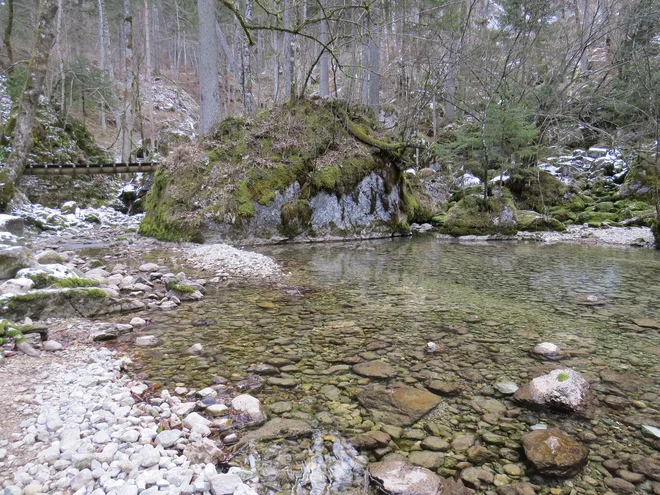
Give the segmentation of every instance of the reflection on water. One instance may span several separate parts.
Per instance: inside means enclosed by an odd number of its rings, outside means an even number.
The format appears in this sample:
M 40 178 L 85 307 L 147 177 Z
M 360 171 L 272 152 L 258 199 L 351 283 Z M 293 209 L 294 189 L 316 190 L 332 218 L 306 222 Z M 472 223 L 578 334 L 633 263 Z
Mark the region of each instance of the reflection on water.
M 202 389 L 220 375 L 235 383 L 254 373 L 265 375 L 265 386 L 256 394 L 275 416 L 303 419 L 324 432 L 335 428 L 346 438 L 378 426 L 354 397 L 369 380 L 352 373 L 351 366 L 363 360 L 381 360 L 394 367 L 399 375 L 391 380 L 421 386 L 433 379 L 456 384 L 460 395 L 448 398 L 424 421 L 425 432 L 449 438 L 460 432 L 494 431 L 519 448 L 518 440 L 536 421 L 557 425 L 581 438 L 601 460 L 617 455 L 618 449 L 647 454 L 654 451 L 630 417 L 645 421 L 659 414 L 660 402 L 659 330 L 651 327 L 660 319 L 660 252 L 565 245 L 507 244 L 467 245 L 445 244 L 429 238 L 356 243 L 261 248 L 293 271 L 289 288 L 246 287 L 211 291 L 203 302 L 185 306 L 175 313 L 148 314 L 154 320 L 148 332 L 162 335 L 165 343 L 161 348 L 135 351 L 143 364 L 142 374 L 172 390 L 177 384 Z M 519 409 L 492 388 L 497 381 L 510 380 L 520 384 L 557 365 L 533 360 L 528 351 L 541 341 L 554 342 L 570 352 L 560 364 L 581 371 L 588 377 L 603 407 L 596 423 Z M 286 442 L 262 450 L 264 464 L 297 463 L 312 446 L 307 440 Z M 505 423 L 483 421 L 473 400 L 493 396 L 502 401 L 509 417 Z M 269 487 L 291 487 L 297 475 L 275 469 Z M 403 438 L 389 449 L 405 453 L 420 449 L 418 440 Z M 429 339 L 448 347 L 439 357 L 425 354 L 425 346 Z M 204 356 L 188 356 L 185 349 L 200 342 L 206 351 Z M 456 473 L 457 454 L 439 471 L 446 476 Z M 597 485 L 584 485 L 598 493 L 605 492 L 591 463 L 586 473 L 596 477 Z M 499 459 L 488 469 L 499 470 L 506 459 Z M 624 401 L 605 400 L 612 396 L 625 397 Z M 501 456 L 505 449 L 490 445 Z M 535 479 L 550 484 L 555 481 Z

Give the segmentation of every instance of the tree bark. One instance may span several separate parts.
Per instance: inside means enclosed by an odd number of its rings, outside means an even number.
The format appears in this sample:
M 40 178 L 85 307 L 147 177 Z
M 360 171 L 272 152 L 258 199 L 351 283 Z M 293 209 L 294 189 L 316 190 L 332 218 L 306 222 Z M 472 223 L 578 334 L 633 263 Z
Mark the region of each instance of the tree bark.
M 121 128 L 121 159 L 123 163 L 129 163 L 132 149 L 132 134 L 134 125 L 133 106 L 133 87 L 134 83 L 133 64 L 133 38 L 132 25 L 133 21 L 130 9 L 130 0 L 123 0 L 123 30 L 125 42 L 124 50 L 125 70 L 125 74 L 123 98 L 123 111 L 121 119 L 122 123 Z
M 582 28 L 582 44 L 583 52 L 580 61 L 580 68 L 583 74 L 588 70 L 588 49 L 587 49 L 589 42 L 592 23 L 590 4 L 590 0 L 584 0 L 584 6 Z
M 329 97 L 329 55 L 324 45 L 323 50 L 320 60 L 320 86 L 319 91 L 322 98 Z M 321 21 L 321 42 L 326 46 L 328 43 L 328 21 L 324 17 Z
M 294 44 L 295 42 L 291 33 L 285 31 L 284 36 L 285 68 L 285 86 L 288 98 L 294 100 L 296 95 L 295 86 L 295 71 Z M 284 13 L 283 15 L 284 27 L 287 31 L 291 28 L 290 13 L 291 4 L 290 0 L 284 0 Z
M 155 123 L 153 97 L 153 87 L 152 76 L 153 78 L 151 43 L 151 38 L 150 13 L 149 0 L 144 0 L 144 16 L 145 38 L 145 70 L 146 74 L 145 81 L 146 86 L 145 91 L 145 97 L 147 104 L 147 110 L 149 121 L 149 139 L 150 143 L 149 148 L 154 150 L 155 146 Z
M 11 44 L 11 37 L 13 29 L 14 13 L 14 0 L 8 0 L 7 6 L 8 10 L 7 24 L 5 28 L 3 42 L 7 56 L 7 67 L 10 67 L 13 63 L 13 52 Z
M 215 25 L 217 40 L 218 40 L 227 60 L 230 70 L 234 76 L 238 79 L 240 78 L 240 72 L 238 68 L 237 64 L 230 47 L 218 21 L 216 19 Z
M 62 114 L 66 121 L 67 113 L 66 108 L 65 87 L 66 77 L 64 63 L 64 57 L 62 47 L 62 27 L 63 5 L 63 0 L 58 0 L 57 26 L 56 27 L 56 45 L 60 76 L 60 105 Z
M 370 73 L 369 86 L 369 93 L 368 104 L 373 108 L 377 116 L 379 111 L 380 77 L 380 36 L 381 28 L 370 15 L 371 33 L 369 48 Z M 373 9 L 376 10 L 376 5 L 374 4 Z
M 241 49 L 242 68 L 241 75 L 241 83 L 243 104 L 245 114 L 249 115 L 254 113 L 255 107 L 252 92 L 251 69 L 251 61 L 250 46 L 247 38 L 243 37 Z M 245 9 L 244 18 L 247 25 L 251 24 L 252 12 L 252 0 L 245 0 Z
M 4 201 L 8 201 L 13 195 L 13 189 L 22 175 L 33 144 L 33 124 L 43 86 L 48 70 L 48 62 L 55 38 L 54 24 L 56 20 L 58 5 L 57 0 L 41 0 L 35 37 L 35 44 L 29 66 L 29 74 L 19 104 L 19 109 L 12 144 L 12 152 L 8 158 L 4 168 L 0 174 L 0 182 L 4 182 Z
M 216 36 L 215 27 L 215 9 L 214 0 L 198 0 L 200 55 L 199 77 L 200 81 L 200 133 L 207 136 L 221 120 L 221 113 L 218 82 Z

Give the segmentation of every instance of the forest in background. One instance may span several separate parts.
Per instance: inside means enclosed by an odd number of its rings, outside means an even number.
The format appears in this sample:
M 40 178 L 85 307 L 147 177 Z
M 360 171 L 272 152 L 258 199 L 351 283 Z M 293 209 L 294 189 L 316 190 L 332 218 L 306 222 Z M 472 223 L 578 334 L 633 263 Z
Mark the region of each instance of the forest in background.
M 184 91 L 201 102 L 199 132 L 206 135 L 225 116 L 245 116 L 294 99 L 316 96 L 369 105 L 402 142 L 414 146 L 418 166 L 435 162 L 445 167 L 466 167 L 482 178 L 495 175 L 498 169 L 532 168 L 556 144 L 569 148 L 601 144 L 632 149 L 650 163 L 649 172 L 658 175 L 657 150 L 647 147 L 660 137 L 660 1 L 654 0 L 559 0 L 365 1 L 145 0 L 6 0 L 0 7 L 3 40 L 0 60 L 14 104 L 21 98 L 30 65 L 37 53 L 35 35 L 42 27 L 39 14 L 54 38 L 44 74 L 42 91 L 64 118 L 81 118 L 98 139 L 124 161 L 155 147 L 160 138 L 154 111 L 154 82 L 164 81 Z M 55 16 L 42 16 L 48 8 Z

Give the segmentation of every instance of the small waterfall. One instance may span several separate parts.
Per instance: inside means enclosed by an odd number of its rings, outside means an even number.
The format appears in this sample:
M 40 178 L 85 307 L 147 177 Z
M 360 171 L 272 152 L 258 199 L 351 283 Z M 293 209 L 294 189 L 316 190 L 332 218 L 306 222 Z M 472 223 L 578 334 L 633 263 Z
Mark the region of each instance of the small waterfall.
M 292 495 L 364 495 L 368 493 L 367 460 L 358 454 L 356 450 L 342 438 L 333 433 L 332 450 L 324 453 L 324 436 L 321 432 L 317 432 L 314 437 L 314 443 L 310 450 L 310 456 L 305 465 L 302 473 L 298 478 L 292 490 Z

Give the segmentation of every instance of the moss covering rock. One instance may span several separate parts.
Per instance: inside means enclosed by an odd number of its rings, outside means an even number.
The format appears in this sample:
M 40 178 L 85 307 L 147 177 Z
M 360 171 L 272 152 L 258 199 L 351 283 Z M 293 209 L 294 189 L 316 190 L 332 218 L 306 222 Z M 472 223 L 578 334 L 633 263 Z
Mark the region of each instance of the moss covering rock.
M 381 234 L 392 234 L 400 224 L 429 218 L 433 212 L 425 208 L 424 194 L 415 183 L 406 183 L 400 171 L 404 163 L 403 151 L 380 129 L 372 111 L 364 107 L 349 107 L 340 102 L 301 101 L 264 112 L 250 119 L 230 118 L 220 123 L 213 135 L 199 143 L 181 146 L 172 153 L 155 177 L 154 185 L 145 202 L 146 214 L 139 232 L 162 240 L 201 242 L 208 238 L 238 239 L 255 238 L 273 241 L 295 238 L 314 238 L 330 235 L 343 236 Z
M 518 228 L 517 210 L 512 200 L 507 198 L 495 197 L 484 198 L 475 196 L 467 196 L 450 208 L 444 217 L 441 230 L 446 233 L 454 236 L 469 235 L 484 235 L 497 234 L 512 235 L 516 233 Z

